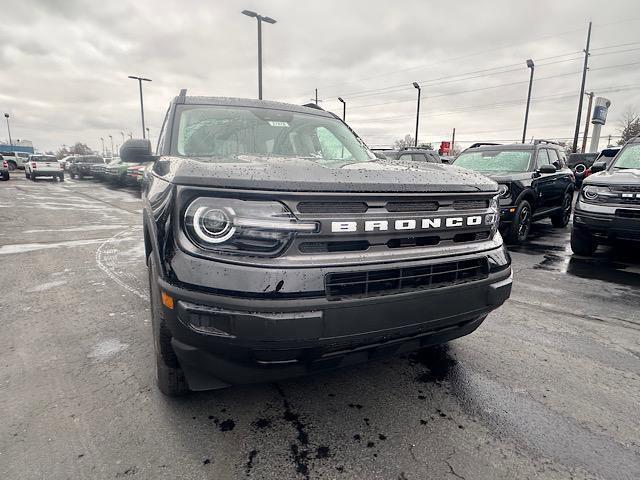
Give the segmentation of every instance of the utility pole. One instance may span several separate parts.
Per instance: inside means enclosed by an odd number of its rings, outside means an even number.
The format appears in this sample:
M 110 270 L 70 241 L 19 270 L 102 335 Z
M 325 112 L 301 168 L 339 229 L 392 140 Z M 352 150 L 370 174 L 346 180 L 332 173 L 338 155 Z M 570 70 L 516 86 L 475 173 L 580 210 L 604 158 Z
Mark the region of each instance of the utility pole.
M 609 134 L 608 138 L 608 142 L 607 147 L 611 147 L 611 134 Z
M 318 105 L 318 90 L 319 89 L 315 88 L 315 104 Z
M 102 154 L 104 157 L 105 153 L 104 138 L 102 137 L 100 137 L 100 139 L 102 143 Z
M 124 132 L 121 131 L 120 134 L 121 132 L 122 139 L 122 143 L 126 142 L 125 141 L 125 137 Z
M 419 121 L 420 109 L 421 93 L 421 89 L 420 85 L 416 82 L 413 82 L 413 86 L 418 90 L 417 103 L 416 123 L 415 132 L 415 146 L 417 149 L 418 143 L 418 139 Z
M 111 157 L 115 156 L 114 155 L 114 151 L 113 136 L 111 135 L 109 135 L 110 140 L 111 144 Z
M 577 152 L 577 148 L 579 132 L 583 103 L 584 94 L 585 90 L 586 76 L 588 68 L 588 64 L 590 44 L 591 32 L 592 26 L 592 22 L 589 22 L 587 38 L 586 45 L 584 52 L 584 62 L 581 86 L 577 116 L 573 143 L 572 150 L 575 154 Z
M 455 142 L 455 138 L 456 130 L 454 126 L 452 133 L 452 137 L 450 151 L 450 155 L 453 155 L 454 148 Z
M 588 139 L 589 124 L 591 115 L 592 105 L 594 94 L 594 92 L 590 92 L 585 94 L 589 96 L 588 107 L 583 137 L 581 152 L 585 153 L 586 149 L 587 137 Z

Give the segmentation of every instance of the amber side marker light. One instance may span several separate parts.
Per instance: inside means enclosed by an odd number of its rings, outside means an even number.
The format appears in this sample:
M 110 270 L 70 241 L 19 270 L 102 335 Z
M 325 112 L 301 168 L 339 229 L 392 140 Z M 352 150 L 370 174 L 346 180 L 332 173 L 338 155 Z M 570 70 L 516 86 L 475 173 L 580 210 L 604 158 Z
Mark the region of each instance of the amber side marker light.
M 162 295 L 162 301 L 163 305 L 172 310 L 174 309 L 174 299 L 166 293 L 162 291 L 161 297 Z

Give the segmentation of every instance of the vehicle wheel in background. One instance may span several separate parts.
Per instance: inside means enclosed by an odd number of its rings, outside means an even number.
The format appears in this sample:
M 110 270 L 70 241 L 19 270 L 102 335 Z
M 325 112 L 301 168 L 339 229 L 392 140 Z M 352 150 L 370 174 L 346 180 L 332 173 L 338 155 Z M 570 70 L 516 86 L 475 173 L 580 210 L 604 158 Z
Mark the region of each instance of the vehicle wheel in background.
M 30 174 L 30 178 L 34 183 L 36 180 L 36 175 L 33 173 Z
M 530 231 L 532 219 L 532 209 L 530 204 L 527 200 L 523 200 L 518 206 L 511 224 L 507 232 L 506 241 L 511 244 L 520 244 L 526 240 Z
M 30 179 L 30 174 L 25 171 L 25 177 L 26 179 Z
M 163 317 L 160 290 L 156 280 L 157 267 L 152 252 L 148 260 L 148 271 L 149 279 L 152 325 L 154 340 L 156 368 L 156 374 L 158 387 L 163 394 L 170 396 L 178 396 L 187 394 L 190 390 L 187 383 L 184 373 L 180 366 L 172 346 L 171 345 L 171 333 L 166 324 Z
M 70 173 L 70 175 L 71 179 L 75 179 L 76 177 L 76 175 L 74 173 Z
M 16 163 L 12 161 L 9 161 L 8 163 L 8 167 L 9 171 L 14 171 L 17 167 Z
M 61 174 L 58 176 L 59 180 L 59 181 L 63 182 L 65 180 L 64 175 L 65 174 Z
M 3 173 L 2 173 L 1 177 L 0 177 L 2 181 L 8 181 L 10 178 L 10 176 L 9 172 L 5 172 Z
M 81 181 L 83 178 L 83 174 L 79 174 L 78 176 Z
M 562 228 L 566 227 L 569 222 L 571 215 L 573 196 L 571 192 L 567 192 L 564 197 L 563 202 L 562 212 L 551 217 L 551 220 L 554 227 Z
M 597 250 L 597 241 L 589 232 L 573 227 L 571 234 L 571 248 L 575 254 L 585 256 L 591 256 Z

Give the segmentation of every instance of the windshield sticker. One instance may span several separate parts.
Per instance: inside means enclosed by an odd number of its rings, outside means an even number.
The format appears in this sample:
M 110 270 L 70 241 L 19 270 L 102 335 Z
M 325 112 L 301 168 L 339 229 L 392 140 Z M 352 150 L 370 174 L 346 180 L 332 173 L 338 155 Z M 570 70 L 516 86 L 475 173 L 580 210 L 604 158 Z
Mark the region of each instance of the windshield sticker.
M 288 128 L 289 127 L 289 123 L 288 122 L 280 121 L 275 121 L 269 120 L 268 122 L 270 126 L 277 127 L 284 127 Z

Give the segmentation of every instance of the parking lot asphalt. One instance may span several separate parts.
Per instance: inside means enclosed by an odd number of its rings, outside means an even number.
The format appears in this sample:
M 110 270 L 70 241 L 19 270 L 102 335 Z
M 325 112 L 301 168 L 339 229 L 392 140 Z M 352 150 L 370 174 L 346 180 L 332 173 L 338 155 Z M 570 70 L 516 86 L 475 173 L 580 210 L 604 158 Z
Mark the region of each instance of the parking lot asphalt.
M 571 256 L 568 229 L 554 229 L 548 220 L 535 225 L 527 245 L 511 249 L 515 276 L 512 298 L 471 335 L 425 352 L 304 378 L 196 394 L 180 399 L 165 398 L 155 387 L 146 273 L 141 227 L 141 202 L 135 192 L 90 181 L 30 182 L 18 173 L 0 187 L 0 478 L 5 479 L 281 479 L 502 479 L 541 478 L 638 479 L 640 474 L 640 256 L 637 248 L 600 249 L 592 260 Z

